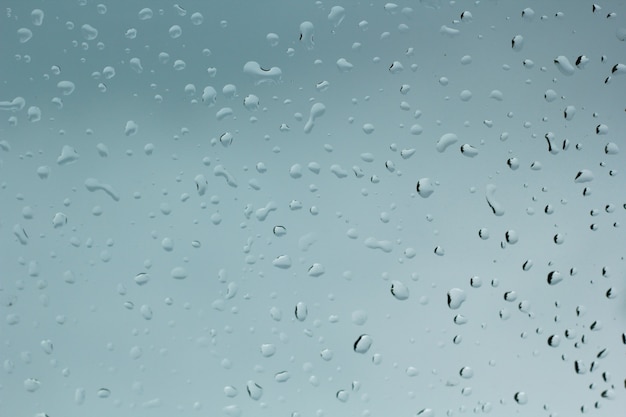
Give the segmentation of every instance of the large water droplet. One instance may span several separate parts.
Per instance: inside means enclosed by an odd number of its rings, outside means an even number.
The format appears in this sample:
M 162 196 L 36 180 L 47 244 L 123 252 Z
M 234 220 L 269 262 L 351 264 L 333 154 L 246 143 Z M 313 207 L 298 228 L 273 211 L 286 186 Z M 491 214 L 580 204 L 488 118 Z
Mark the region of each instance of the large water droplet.
M 464 367 L 460 369 L 459 373 L 462 378 L 469 379 L 473 377 L 474 376 L 474 372 L 472 368 L 467 366 Z
M 466 292 L 463 290 L 458 288 L 454 288 L 449 290 L 447 294 L 447 303 L 450 309 L 456 309 L 460 308 L 463 303 L 465 302 L 466 298 Z
M 559 71 L 564 75 L 569 76 L 573 75 L 575 71 L 575 67 L 572 64 L 567 57 L 560 55 L 562 56 L 559 56 L 554 59 L 554 63 Z
M 493 213 L 497 216 L 502 216 L 505 212 L 501 205 L 495 198 L 496 185 L 491 184 L 486 185 L 486 198 L 487 202 Z

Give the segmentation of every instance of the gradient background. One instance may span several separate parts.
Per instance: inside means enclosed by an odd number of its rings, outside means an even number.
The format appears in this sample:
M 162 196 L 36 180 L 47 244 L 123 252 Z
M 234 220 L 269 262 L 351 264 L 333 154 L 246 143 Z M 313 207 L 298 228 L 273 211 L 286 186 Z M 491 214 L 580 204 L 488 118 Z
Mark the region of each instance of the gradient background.
M 606 0 L 595 13 L 589 1 L 402 1 L 398 2 L 228 1 L 110 1 L 4 1 L 0 27 L 0 183 L 0 416 L 266 416 L 438 416 L 472 414 L 548 416 L 617 416 L 626 408 L 626 302 L 624 298 L 626 186 L 623 176 L 626 76 L 610 69 L 626 60 L 626 4 Z M 242 70 L 248 61 L 282 70 L 280 82 L 262 82 Z M 590 61 L 568 76 L 553 63 L 561 55 L 573 62 L 582 54 Z M 495 217 L 486 200 L 486 187 L 492 183 L 505 214 Z M 466 300 L 456 311 L 447 307 L 447 292 L 454 287 L 465 291 Z M 303 130 L 314 103 L 323 103 L 326 110 L 308 134 Z M 85 187 L 89 177 L 109 185 L 120 199 Z M 426 199 L 415 192 L 418 179 L 429 178 L 435 191 Z M 79 157 L 69 165 L 56 163 L 65 145 L 74 148 Z M 353 344 L 364 333 L 374 341 L 365 354 L 353 352 Z M 397 300 L 389 290 L 396 280 L 408 287 L 409 299 Z M 300 40 L 300 24 L 309 21 L 314 27 L 313 43 Z M 453 132 L 459 141 L 438 153 L 437 139 Z M 202 92 L 209 85 L 217 91 L 215 104 L 202 103 Z M 258 110 L 247 110 L 242 100 L 252 93 L 260 99 Z M 199 196 L 194 178 L 201 173 L 208 180 L 207 192 Z M 260 399 L 247 395 L 248 380 L 263 387 Z M 333 5 L 345 9 L 340 25 L 328 17 Z M 214 172 L 220 165 L 237 180 L 234 187 Z M 559 284 L 548 286 L 546 275 L 557 269 L 564 277 Z M 308 315 L 300 322 L 293 313 L 298 302 L 306 303 Z M 591 183 L 573 181 L 583 168 L 594 172 Z M 552 131 L 559 151 L 550 154 L 544 135 Z M 66 96 L 57 83 L 71 80 L 76 90 Z M 274 258 L 288 255 L 291 267 L 276 268 Z M 223 147 L 218 138 L 227 131 L 233 135 L 232 145 Z M 478 149 L 472 158 L 459 151 L 464 143 Z M 44 11 L 43 24 L 34 25 L 33 9 Z M 87 23 L 99 31 L 93 40 L 81 28 Z M 133 277 L 148 272 L 150 281 L 140 287 Z M 354 66 L 348 73 L 337 68 L 342 57 Z M 321 263 L 324 274 L 310 277 L 310 266 Z M 521 50 L 510 47 L 515 35 L 525 38 Z M 26 102 L 22 109 L 7 108 L 17 96 Z M 262 356 L 263 344 L 275 345 L 274 356 Z M 67 224 L 53 227 L 56 213 L 67 216 Z M 141 21 L 138 12 L 149 6 L 153 18 Z M 124 133 L 128 120 L 139 125 L 134 135 Z M 187 278 L 173 279 L 171 270 L 183 267 Z M 228 106 L 233 113 L 219 121 L 215 113 Z M 130 68 L 133 57 L 142 60 L 141 74 Z M 520 236 L 515 244 L 504 241 L 507 230 Z M 577 108 L 571 121 L 563 117 L 567 105 Z M 23 27 L 33 32 L 28 42 L 19 41 Z M 604 153 L 610 141 L 621 149 L 617 154 Z M 222 90 L 226 84 L 237 86 L 234 98 Z M 471 379 L 459 375 L 466 365 L 474 370 Z M 403 72 L 388 71 L 394 60 L 402 64 Z M 559 347 L 548 346 L 550 335 L 559 335 Z M 169 35 L 173 24 L 183 29 L 180 37 Z M 509 169 L 507 159 L 518 158 L 519 169 Z M 272 233 L 277 224 L 287 229 L 282 237 Z M 527 395 L 524 405 L 514 400 L 518 391 Z M 269 32 L 280 37 L 275 47 L 266 37 Z M 301 165 L 301 177 L 289 174 L 295 164 Z M 290 379 L 278 382 L 275 374 L 287 371 Z M 503 299 L 507 291 L 517 292 L 514 302 Z M 115 68 L 115 77 L 105 78 L 106 66 Z M 41 166 L 51 171 L 46 179 L 37 174 Z M 553 102 L 545 99 L 547 89 L 557 93 Z M 467 324 L 454 323 L 457 313 L 466 317 Z M 471 277 L 480 277 L 481 287 L 470 286 Z M 481 227 L 489 230 L 489 239 L 478 237 Z M 345 403 L 336 397 L 342 389 L 349 395 Z M 176 59 L 186 62 L 183 70 L 174 69 Z M 521 267 L 529 259 L 534 266 L 526 272 Z M 576 374 L 576 360 L 587 372 Z M 489 96 L 499 89 L 501 101 Z M 307 166 L 319 163 L 319 174 Z M 443 26 L 459 31 L 446 35 Z

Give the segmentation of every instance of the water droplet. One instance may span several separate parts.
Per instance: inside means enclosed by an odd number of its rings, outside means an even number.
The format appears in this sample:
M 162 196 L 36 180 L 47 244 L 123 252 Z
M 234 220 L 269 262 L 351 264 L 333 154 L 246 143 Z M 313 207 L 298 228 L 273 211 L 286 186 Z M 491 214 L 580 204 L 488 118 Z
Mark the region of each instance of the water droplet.
M 279 371 L 281 372 L 277 372 L 274 377 L 275 381 L 281 383 L 285 382 L 289 380 L 291 376 L 289 372 L 287 371 Z
M 294 313 L 297 320 L 303 322 L 301 321 L 307 320 L 306 319 L 308 315 L 308 310 L 307 305 L 303 302 L 298 302 L 295 307 Z
M 222 146 L 227 147 L 231 146 L 233 142 L 233 138 L 234 138 L 233 134 L 229 132 L 226 132 L 221 135 L 220 136 L 219 140 L 222 145 Z
M 97 396 L 102 399 L 109 398 L 111 394 L 111 392 L 109 389 L 105 388 L 99 388 L 97 392 Z
M 144 305 L 141 306 L 140 311 L 140 312 L 142 316 L 145 320 L 150 320 L 153 318 L 153 314 L 152 310 L 150 306 L 144 304 Z
M 273 227 L 273 234 L 278 237 L 283 236 L 287 233 L 286 227 L 279 225 Z
M 370 348 L 373 342 L 373 339 L 367 334 L 361 334 L 354 343 L 353 345 L 353 349 L 356 353 L 365 354 Z
M 354 67 L 355 66 L 344 58 L 341 58 L 336 61 L 336 65 L 339 71 L 343 73 L 351 71 Z
M 604 153 L 608 155 L 617 155 L 619 152 L 619 148 L 616 143 L 612 142 L 608 142 L 604 148 Z
M 108 195 L 115 201 L 119 201 L 120 197 L 111 185 L 102 183 L 98 180 L 94 178 L 87 178 L 84 183 L 87 190 L 91 192 L 99 191 L 99 190 L 104 192 Z
M 51 354 L 53 351 L 53 344 L 51 340 L 47 339 L 46 340 L 42 340 L 40 343 L 40 345 L 43 351 L 47 354 Z
M 520 51 L 522 48 L 524 43 L 524 39 L 522 35 L 517 35 L 515 36 L 514 36 L 511 43 L 512 43 L 512 49 L 516 51 Z
M 514 291 L 508 291 L 504 293 L 504 299 L 507 301 L 512 302 L 516 300 L 517 298 L 517 293 Z
M 138 18 L 141 20 L 148 20 L 152 18 L 153 16 L 153 11 L 149 8 L 142 8 L 138 13 Z
M 321 358 L 326 361 L 330 361 L 333 357 L 334 355 L 333 351 L 330 349 L 323 349 L 320 353 Z
M 560 272 L 555 270 L 548 273 L 547 277 L 547 281 L 549 285 L 555 285 L 562 281 L 564 277 L 563 276 Z
M 96 39 L 98 35 L 98 30 L 92 26 L 88 24 L 83 24 L 81 27 L 81 31 L 83 36 L 85 39 L 90 41 Z
M 31 20 L 34 26 L 40 26 L 43 24 L 44 16 L 44 12 L 40 9 L 35 9 L 31 11 Z
M 388 69 L 390 73 L 395 74 L 403 71 L 404 68 L 401 62 L 397 61 L 394 61 L 389 67 L 389 69 Z
M 486 185 L 486 198 L 487 202 L 493 213 L 497 216 L 502 216 L 505 212 L 501 205 L 495 198 L 496 185 L 491 184 Z
M 247 382 L 246 387 L 249 397 L 254 400 L 257 401 L 262 398 L 263 392 L 263 388 L 255 382 L 251 380 Z
M 243 103 L 244 107 L 248 110 L 250 111 L 254 111 L 258 110 L 260 104 L 260 100 L 259 97 L 253 94 L 249 94 L 244 98 Z
M 593 172 L 587 169 L 582 169 L 584 170 L 580 170 L 576 175 L 574 179 L 575 183 L 584 183 L 592 181 L 594 178 Z
M 338 390 L 336 394 L 336 398 L 340 401 L 345 403 L 346 402 L 349 400 L 349 392 L 345 390 Z
M 203 15 L 202 14 L 198 12 L 194 12 L 190 17 L 190 21 L 191 21 L 193 25 L 197 26 L 202 24 L 204 19 Z
M 560 343 L 560 337 L 557 335 L 552 335 L 548 337 L 547 342 L 549 346 L 554 347 L 558 347 Z
M 343 21 L 345 17 L 345 10 L 343 7 L 339 6 L 333 6 L 330 11 L 328 15 L 328 20 L 332 23 L 335 28 L 339 26 Z
M 390 253 L 393 248 L 393 244 L 391 241 L 383 240 L 379 240 L 373 237 L 367 237 L 364 242 L 365 246 L 371 249 L 378 249 L 386 253 Z
M 460 17 L 461 21 L 462 21 L 467 23 L 472 21 L 473 17 L 472 13 L 468 11 L 465 11 L 461 13 Z M 434 4 L 438 5 L 435 7 L 430 7 L 433 8 L 438 8 L 440 7 L 439 2 L 435 2 L 432 0 L 422 0 L 419 2 L 427 4 Z
M 460 369 L 459 373 L 462 378 L 469 379 L 473 377 L 474 376 L 474 372 L 472 368 L 467 366 L 464 367 Z
M 448 147 L 454 144 L 458 141 L 458 138 L 456 134 L 450 133 L 446 133 L 440 137 L 436 144 L 436 150 L 441 153 L 445 151 Z
M 514 394 L 514 399 L 518 404 L 523 405 L 527 403 L 528 401 L 527 395 L 525 392 L 521 391 L 518 392 Z
M 471 287 L 476 288 L 480 288 L 482 285 L 482 280 L 481 278 L 477 276 L 474 276 L 470 278 L 470 283 Z
M 279 308 L 274 306 L 270 308 L 270 317 L 275 321 L 281 321 L 282 319 L 282 312 Z
M 67 165 L 74 162 L 78 160 L 79 156 L 78 152 L 72 147 L 68 145 L 63 145 L 60 156 L 57 159 L 57 164 L 62 166 Z
M 304 133 L 308 134 L 311 132 L 315 124 L 316 119 L 320 118 L 325 113 L 326 109 L 325 105 L 321 103 L 314 103 L 311 108 L 309 118 L 304 127 Z
M 260 348 L 262 356 L 268 358 L 272 356 L 276 353 L 276 346 L 273 344 L 262 344 Z
M 308 275 L 312 277 L 318 277 L 324 274 L 325 273 L 325 269 L 323 265 L 319 263 L 315 263 L 309 268 L 308 273 Z
M 423 198 L 427 198 L 434 193 L 434 186 L 430 178 L 422 178 L 417 182 L 416 189 L 417 193 Z
M 373 133 L 375 130 L 375 129 L 374 125 L 370 123 L 365 123 L 362 128 L 364 132 L 364 133 L 369 134 Z
M 391 287 L 390 289 L 391 293 L 397 300 L 401 300 L 401 301 L 405 300 L 409 298 L 409 290 L 407 286 L 403 283 L 399 281 L 392 281 Z
M 273 84 L 280 82 L 282 75 L 282 70 L 278 67 L 272 67 L 269 69 L 263 69 L 259 63 L 255 61 L 250 61 L 245 64 L 243 69 L 244 73 L 250 77 L 253 81 L 255 85 L 266 84 L 266 83 Z
M 478 149 L 477 149 L 471 145 L 467 144 L 463 144 L 460 149 L 462 154 L 465 156 L 470 157 L 474 157 L 478 155 Z
M 185 268 L 183 267 L 176 267 L 171 270 L 170 274 L 173 278 L 181 280 L 187 278 L 187 272 Z
M 140 346 L 134 346 L 130 349 L 129 354 L 129 355 L 132 359 L 136 360 L 142 357 L 143 352 Z
M 288 255 L 281 255 L 277 257 L 272 261 L 272 265 L 278 268 L 282 269 L 286 269 L 290 268 L 292 264 L 291 259 Z
M 564 75 L 569 76 L 573 75 L 575 71 L 575 67 L 572 64 L 567 57 L 560 55 L 554 59 L 554 63 L 559 71 Z
M 513 230 L 509 230 L 505 232 L 505 238 L 506 242 L 510 244 L 514 244 L 518 242 L 519 238 L 517 232 Z
M 305 46 L 309 50 L 314 49 L 314 39 L 313 41 L 314 33 L 314 24 L 309 21 L 305 21 L 300 24 L 300 34 L 299 39 Z
M 20 43 L 25 43 L 29 41 L 32 38 L 33 34 L 31 30 L 27 28 L 21 28 L 17 30 L 18 39 Z
M 527 260 L 523 263 L 522 268 L 524 271 L 528 271 L 532 268 L 533 264 L 533 261 L 529 259 L 530 260 Z
M 462 304 L 466 301 L 466 294 L 464 290 L 458 288 L 454 288 L 449 290 L 447 294 L 447 303 L 449 308 L 454 310 L 460 308 Z

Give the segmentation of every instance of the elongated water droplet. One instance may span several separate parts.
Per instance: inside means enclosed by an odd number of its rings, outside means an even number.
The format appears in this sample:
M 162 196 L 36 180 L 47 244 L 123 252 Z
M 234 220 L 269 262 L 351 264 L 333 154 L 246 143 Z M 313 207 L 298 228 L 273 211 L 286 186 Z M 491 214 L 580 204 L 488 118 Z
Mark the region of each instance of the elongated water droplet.
M 499 202 L 495 198 L 496 185 L 491 184 L 486 185 L 486 199 L 488 204 L 492 211 L 496 216 L 501 216 L 505 214 L 504 210 Z
M 250 398 L 256 401 L 260 400 L 263 394 L 263 389 L 260 385 L 255 382 L 251 380 L 247 382 L 246 387 L 248 394 Z
M 303 302 L 298 302 L 295 307 L 295 309 L 294 313 L 297 320 L 302 322 L 303 321 L 307 318 L 308 314 L 308 310 L 307 305 Z
M 458 141 L 458 138 L 456 134 L 452 133 L 446 133 L 439 138 L 436 144 L 436 150 L 441 153 L 445 151 L 448 147 L 452 145 Z

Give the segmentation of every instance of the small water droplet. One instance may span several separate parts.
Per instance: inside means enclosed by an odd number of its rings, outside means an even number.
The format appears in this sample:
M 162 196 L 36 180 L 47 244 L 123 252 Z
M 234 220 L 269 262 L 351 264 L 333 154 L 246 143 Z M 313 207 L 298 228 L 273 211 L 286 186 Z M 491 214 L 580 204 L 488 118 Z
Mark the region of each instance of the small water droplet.
M 548 273 L 547 277 L 547 281 L 549 285 L 555 285 L 562 281 L 564 277 L 563 276 L 560 272 L 555 270 Z
M 281 255 L 277 257 L 272 261 L 272 265 L 278 268 L 283 269 L 287 269 L 291 267 L 292 261 L 291 263 L 291 258 L 287 255 Z
M 273 356 L 276 352 L 276 346 L 273 344 L 262 344 L 260 348 L 262 356 L 267 358 Z
M 528 401 L 527 395 L 525 392 L 521 391 L 518 392 L 514 394 L 514 399 L 518 404 L 523 405 L 527 403 Z
M 111 394 L 111 391 L 107 388 L 99 388 L 97 392 L 97 396 L 102 399 L 109 398 Z
M 298 302 L 295 307 L 294 313 L 297 320 L 302 322 L 306 319 L 308 314 L 308 310 L 307 305 L 303 302 Z
M 255 382 L 251 380 L 247 382 L 246 387 L 249 397 L 254 400 L 257 401 L 262 397 L 263 393 L 263 388 Z
M 472 368 L 467 366 L 464 367 L 460 369 L 459 373 L 462 378 L 469 379 L 473 377 L 474 376 L 474 372 Z
M 360 326 L 365 324 L 367 321 L 368 317 L 367 313 L 363 310 L 356 310 L 352 312 L 351 317 L 353 323 Z
M 407 286 L 403 283 L 399 281 L 392 281 L 391 287 L 390 290 L 391 294 L 398 300 L 402 300 L 401 301 L 405 300 L 409 298 L 409 290 Z

